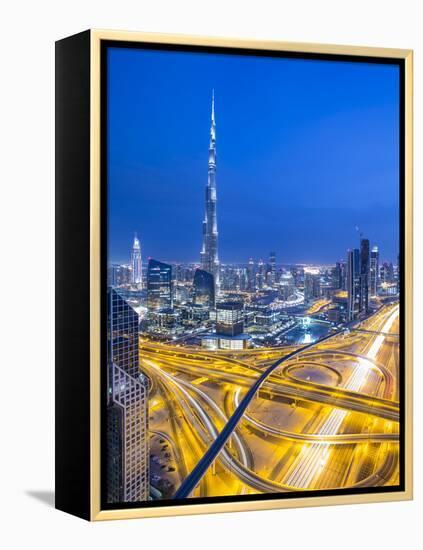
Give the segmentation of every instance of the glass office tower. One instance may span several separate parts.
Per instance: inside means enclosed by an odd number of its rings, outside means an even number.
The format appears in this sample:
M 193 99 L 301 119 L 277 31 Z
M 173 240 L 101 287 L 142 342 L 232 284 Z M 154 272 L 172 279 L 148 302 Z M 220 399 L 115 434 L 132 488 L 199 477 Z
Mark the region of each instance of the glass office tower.
M 370 257 L 370 296 L 377 296 L 378 291 L 379 277 L 379 251 L 377 246 L 373 246 L 371 250 Z
M 134 502 L 149 499 L 149 461 L 148 412 L 148 379 L 139 372 L 138 331 L 139 316 L 114 289 L 108 288 L 108 352 L 107 417 L 107 502 Z
M 360 242 L 360 268 L 361 278 L 360 301 L 360 312 L 369 313 L 369 289 L 370 267 L 370 248 L 368 239 L 362 238 Z
M 361 283 L 360 256 L 360 252 L 357 248 L 348 250 L 347 271 L 347 320 L 351 321 L 357 318 L 359 314 L 361 301 L 360 297 Z
M 215 306 L 215 291 L 214 278 L 212 274 L 205 271 L 201 269 L 197 269 L 194 276 L 193 285 L 193 300 L 196 305 L 204 305 L 210 308 Z
M 168 264 L 152 259 L 150 259 L 148 264 L 147 273 L 147 306 L 149 311 L 156 311 L 162 309 L 169 309 L 173 307 L 172 284 L 172 266 Z

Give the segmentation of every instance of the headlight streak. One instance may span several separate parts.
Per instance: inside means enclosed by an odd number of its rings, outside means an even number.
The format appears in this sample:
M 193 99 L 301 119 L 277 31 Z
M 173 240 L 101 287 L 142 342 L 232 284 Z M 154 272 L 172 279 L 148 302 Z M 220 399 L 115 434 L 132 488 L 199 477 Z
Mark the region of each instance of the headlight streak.
M 359 433 L 327 435 L 316 433 L 299 433 L 289 432 L 263 423 L 255 419 L 251 416 L 245 413 L 243 419 L 260 430 L 271 435 L 295 441 L 311 442 L 316 441 L 333 444 L 350 444 L 354 442 L 377 442 L 388 441 L 399 442 L 399 432 L 387 433 Z M 239 404 L 240 388 L 234 393 L 234 403 L 235 409 Z M 389 422 L 389 427 L 393 424 Z
M 244 483 L 257 491 L 266 492 L 279 492 L 286 491 L 291 489 L 282 485 L 263 478 L 253 471 L 248 469 L 248 467 L 245 463 L 241 463 L 236 459 L 224 448 L 219 458 L 226 468 L 238 476 Z M 216 428 L 205 411 L 201 407 L 192 397 L 185 388 L 181 387 L 183 382 L 170 375 L 162 370 L 156 365 L 152 361 L 146 360 L 151 367 L 154 368 L 159 375 L 165 378 L 178 388 L 191 405 L 196 411 L 205 425 L 208 431 L 214 439 L 218 436 L 218 432 Z M 192 391 L 198 391 L 198 388 L 192 387 Z M 246 455 L 244 454 L 245 460 L 247 461 Z M 246 491 L 243 488 L 242 492 Z M 223 412 L 220 413 L 224 416 Z
M 340 407 L 365 413 L 396 421 L 399 417 L 399 404 L 383 397 L 361 395 L 354 391 L 352 395 L 347 391 L 343 393 L 346 388 L 338 388 L 337 399 Z M 334 398 L 334 389 L 320 384 L 279 378 L 270 376 L 262 386 L 277 393 L 331 405 Z M 210 368 L 196 367 L 188 368 L 180 364 L 174 363 L 175 370 L 191 374 L 194 368 L 199 375 L 207 375 L 221 381 L 225 378 L 228 382 L 239 385 L 251 384 L 251 378 L 235 373 Z M 373 363 L 373 367 L 377 367 L 389 382 L 389 373 L 379 365 Z M 351 355 L 354 359 L 364 357 L 353 353 L 343 353 L 340 355 Z M 341 353 L 321 350 L 319 354 Z M 310 357 L 318 352 L 303 355 L 303 357 Z
M 284 481 L 289 485 L 304 489 L 310 487 L 316 480 L 326 465 L 330 455 L 329 443 L 314 443 L 310 445 L 305 444 L 302 448 L 291 469 Z M 358 392 L 367 380 L 369 370 L 372 366 L 371 362 L 364 359 L 360 359 L 357 366 L 345 385 L 345 389 L 347 389 Z M 320 435 L 334 435 L 338 432 L 340 427 L 348 412 L 344 410 L 334 409 L 324 423 L 319 431 Z M 376 337 L 367 354 L 370 359 L 375 359 L 385 339 L 384 335 L 381 334 Z M 397 306 L 386 321 L 381 332 L 388 333 L 392 325 L 399 314 L 399 307 Z

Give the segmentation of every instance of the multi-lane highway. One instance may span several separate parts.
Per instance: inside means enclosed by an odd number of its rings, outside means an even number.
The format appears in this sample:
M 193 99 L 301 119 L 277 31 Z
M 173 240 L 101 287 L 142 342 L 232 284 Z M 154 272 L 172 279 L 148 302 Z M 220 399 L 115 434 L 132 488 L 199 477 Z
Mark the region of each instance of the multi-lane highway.
M 150 408 L 150 429 L 167 435 L 176 448 L 179 486 L 175 485 L 174 494 L 177 498 L 304 490 L 392 484 L 398 479 L 399 457 L 399 308 L 396 303 L 384 307 L 350 331 L 340 331 L 310 345 L 211 353 L 200 348 L 140 341 L 141 367 L 153 381 L 150 402 L 160 403 Z

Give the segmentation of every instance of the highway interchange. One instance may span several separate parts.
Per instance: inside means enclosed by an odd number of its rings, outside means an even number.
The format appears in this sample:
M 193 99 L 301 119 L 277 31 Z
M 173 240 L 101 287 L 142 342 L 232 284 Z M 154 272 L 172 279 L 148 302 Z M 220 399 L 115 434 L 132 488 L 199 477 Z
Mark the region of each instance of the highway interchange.
M 140 340 L 140 365 L 152 382 L 150 394 L 150 433 L 162 433 L 170 446 L 175 465 L 173 497 L 181 498 L 376 486 L 398 484 L 399 475 L 399 304 L 386 305 L 353 329 L 331 335 L 312 345 L 211 352 L 198 348 Z

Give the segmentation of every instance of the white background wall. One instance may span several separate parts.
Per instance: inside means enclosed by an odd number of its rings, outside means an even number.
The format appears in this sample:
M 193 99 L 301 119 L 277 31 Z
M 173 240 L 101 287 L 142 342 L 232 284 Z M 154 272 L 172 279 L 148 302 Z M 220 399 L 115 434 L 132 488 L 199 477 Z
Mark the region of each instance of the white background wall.
M 416 314 L 415 407 L 415 502 L 335 507 L 89 524 L 55 510 L 44 501 L 52 500 L 54 447 L 53 426 L 54 343 L 53 338 L 54 289 L 53 285 L 54 239 L 54 40 L 91 27 L 258 38 L 278 40 L 415 48 L 415 223 L 416 313 L 421 311 L 422 254 L 419 244 L 423 222 L 420 181 L 422 144 L 421 105 L 423 62 L 421 2 L 409 0 L 310 0 L 262 0 L 255 2 L 236 0 L 150 0 L 14 1 L 1 4 L 0 60 L 0 183 L 2 196 L 0 202 L 0 278 L 0 321 L 1 327 L 0 370 L 0 474 L 1 538 L 5 548 L 45 548 L 76 549 L 94 545 L 98 548 L 262 548 L 367 549 L 378 547 L 390 549 L 421 547 L 422 517 L 422 410 L 421 337 L 422 323 Z

